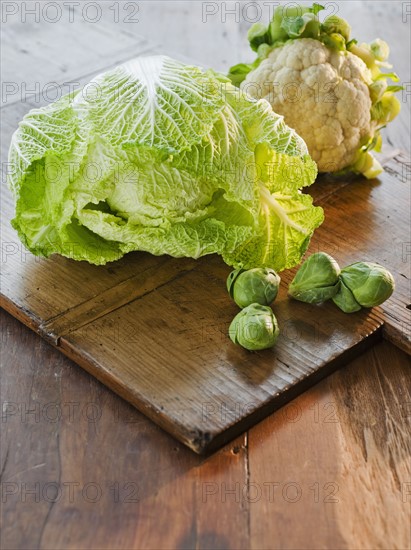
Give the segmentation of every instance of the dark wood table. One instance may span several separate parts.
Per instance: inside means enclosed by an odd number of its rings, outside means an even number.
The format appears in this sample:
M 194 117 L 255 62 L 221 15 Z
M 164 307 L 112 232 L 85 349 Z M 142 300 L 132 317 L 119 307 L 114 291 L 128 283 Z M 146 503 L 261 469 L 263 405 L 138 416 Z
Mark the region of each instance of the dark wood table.
M 129 549 L 268 549 L 277 548 L 400 549 L 411 548 L 410 525 L 411 481 L 411 393 L 409 357 L 393 345 L 383 341 L 207 459 L 194 454 L 9 315 L 1 311 L 2 355 L 2 418 L 1 429 L 2 547 L 6 549 L 62 548 Z M 121 4 L 107 2 L 98 24 L 77 10 L 72 23 L 67 23 L 69 12 L 64 10 L 61 21 L 51 24 L 52 13 L 41 14 L 38 23 L 27 15 L 23 23 L 20 4 L 16 15 L 8 17 L 2 41 L 3 79 L 18 85 L 3 103 L 3 110 L 21 100 L 24 81 L 28 90 L 38 85 L 43 92 L 45 83 L 81 80 L 96 69 L 145 51 L 175 51 L 203 63 L 224 68 L 247 55 L 243 37 L 249 24 L 242 17 L 239 25 L 232 16 L 204 19 L 204 3 L 167 2 L 138 3 L 138 14 Z M 396 67 L 404 82 L 410 82 L 410 2 L 352 2 L 340 7 L 341 14 L 350 18 L 355 36 L 368 40 L 380 35 L 389 41 Z M 405 94 L 402 115 L 385 131 L 390 145 L 410 151 L 410 98 Z M 11 128 L 2 128 L 2 140 L 8 141 Z M 117 9 L 121 10 L 118 24 L 114 20 Z M 125 15 L 140 21 L 125 22 Z

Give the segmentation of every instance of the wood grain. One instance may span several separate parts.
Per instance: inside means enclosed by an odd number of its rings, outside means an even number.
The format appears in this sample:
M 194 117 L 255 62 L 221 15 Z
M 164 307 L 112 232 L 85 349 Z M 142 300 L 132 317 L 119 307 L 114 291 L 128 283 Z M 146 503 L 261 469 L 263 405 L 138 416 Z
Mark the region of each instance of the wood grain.
M 411 441 L 409 426 L 411 390 L 409 367 L 410 363 L 401 352 L 386 344 L 379 344 L 346 367 L 250 431 L 250 468 L 253 480 L 261 486 L 268 480 L 278 482 L 270 502 L 267 492 L 256 504 L 251 519 L 252 548 L 392 548 L 401 549 L 411 547 L 409 528 L 410 518 L 409 500 L 406 494 L 409 490 Z M 308 524 L 315 525 L 315 529 L 306 530 Z M 390 404 L 388 409 L 381 403 Z
M 216 453 L 205 459 L 186 448 L 8 314 L 0 312 L 3 339 L 1 400 L 2 406 L 1 484 L 3 493 L 1 546 L 8 549 L 126 548 L 135 549 L 215 549 L 260 548 L 411 549 L 409 534 L 410 509 L 411 395 L 409 357 L 387 342 L 380 343 L 341 370 L 326 379 Z M 86 485 L 93 500 L 93 486 L 100 488 L 101 494 L 95 503 L 87 500 Z
M 391 299 L 387 301 L 376 311 L 384 322 L 383 335 L 409 354 L 411 350 L 411 272 L 410 268 L 411 246 L 407 229 L 410 225 L 410 170 L 411 162 L 409 156 L 401 151 L 391 157 L 387 157 L 386 170 L 380 179 L 369 182 L 358 178 L 338 188 L 338 193 L 328 194 L 320 200 L 325 212 L 325 220 L 320 230 L 314 234 L 311 245 L 311 250 L 326 250 L 338 260 L 342 267 L 356 261 L 373 261 L 388 267 L 394 275 L 396 290 Z M 322 179 L 312 189 L 313 198 L 322 193 Z
M 236 311 L 235 305 L 228 302 L 224 285 L 225 277 L 216 277 L 217 269 L 226 273 L 228 269 L 217 259 L 199 261 L 195 269 L 151 293 L 60 338 L 61 350 L 141 410 L 157 423 L 197 452 L 211 451 L 332 371 L 380 337 L 381 321 L 367 312 L 350 322 L 350 328 L 345 327 L 343 316 L 330 305 L 322 310 L 328 321 L 314 324 L 308 320 L 306 308 L 301 304 L 288 300 L 284 286 L 277 300 L 275 309 L 280 325 L 285 328 L 274 350 L 256 354 L 251 354 L 229 342 L 226 333 L 230 322 Z
M 317 321 L 317 308 L 289 300 L 283 283 L 275 310 L 283 332 L 274 351 L 251 354 L 233 345 L 226 336 L 227 328 L 237 309 L 227 298 L 224 281 L 230 269 L 217 258 L 207 257 L 199 261 L 155 259 L 155 263 L 145 271 L 144 260 L 133 279 L 122 275 L 123 282 L 95 295 L 94 285 L 86 264 L 83 278 L 94 291 L 88 300 L 78 298 L 70 267 L 80 265 L 68 260 L 62 262 L 67 271 L 58 280 L 46 260 L 42 263 L 40 274 L 25 266 L 6 271 L 2 292 L 2 305 L 24 322 L 29 311 L 27 324 L 59 346 L 61 350 L 198 453 L 212 450 L 265 416 L 361 351 L 379 337 L 382 321 L 371 312 L 361 312 L 350 320 L 330 303 L 321 308 L 324 322 Z M 36 296 L 41 308 L 53 301 L 69 304 L 72 294 L 77 299 L 70 309 L 38 322 L 39 312 L 29 300 L 31 296 Z M 36 279 L 44 282 L 44 297 L 37 288 Z M 66 299 L 63 281 L 70 281 Z M 22 278 L 27 286 L 18 285 Z M 7 288 L 14 294 L 8 297 Z
M 274 350 L 251 354 L 232 344 L 227 336 L 228 327 L 238 308 L 226 297 L 225 280 L 230 270 L 218 257 L 208 256 L 199 260 L 162 258 L 136 253 L 117 263 L 96 267 L 54 256 L 51 260 L 38 260 L 25 252 L 24 259 L 10 247 L 18 243 L 10 228 L 4 228 L 9 240 L 5 265 L 2 275 L 1 305 L 45 338 L 178 439 L 197 452 L 210 452 L 239 434 L 360 353 L 384 335 L 405 350 L 410 351 L 409 272 L 405 270 L 409 254 L 406 229 L 409 212 L 407 206 L 408 190 L 402 176 L 406 162 L 398 153 L 390 162 L 390 170 L 377 181 L 371 182 L 358 178 L 338 182 L 333 191 L 329 178 L 320 178 L 312 188 L 313 195 L 325 210 L 325 222 L 315 233 L 308 253 L 323 250 L 333 255 L 342 266 L 361 259 L 380 262 L 392 271 L 396 281 L 396 292 L 382 307 L 345 315 L 330 302 L 320 307 L 300 303 L 287 298 L 287 286 L 296 269 L 283 273 L 279 296 L 273 306 L 282 331 Z M 11 214 L 11 202 L 6 200 L 6 217 Z
M 406 186 L 408 159 L 400 151 L 386 158 L 390 168 L 379 181 L 372 183 L 358 178 L 342 179 L 321 177 L 310 190 L 319 204 L 325 207 L 326 221 L 315 234 L 309 252 L 324 250 L 334 255 L 342 266 L 359 259 L 378 261 L 393 271 L 397 286 L 396 294 L 381 308 L 346 317 L 330 302 L 321 308 L 300 304 L 286 298 L 286 288 L 295 270 L 284 273 L 280 295 L 275 305 L 275 312 L 283 330 L 275 350 L 252 355 L 233 346 L 227 337 L 228 326 L 237 310 L 227 297 L 224 282 L 229 270 L 219 259 L 207 257 L 195 262 L 189 259 L 156 258 L 148 254 L 136 253 L 101 268 L 55 256 L 48 260 L 35 258 L 23 249 L 9 223 L 13 210 L 13 202 L 8 191 L 2 185 L 3 205 L 2 281 L 1 306 L 48 340 L 164 428 L 197 452 L 211 451 L 257 422 L 362 351 L 384 335 L 406 351 L 410 350 L 409 272 L 404 273 L 408 257 L 408 246 L 406 234 L 408 190 Z M 16 110 L 21 115 L 21 103 L 12 103 L 5 108 L 5 134 L 11 133 Z M 220 415 L 222 407 L 234 412 Z
M 1 398 L 3 411 L 0 453 L 2 487 L 17 491 L 1 502 L 1 546 L 8 549 L 127 548 L 271 548 L 399 548 L 411 548 L 409 527 L 410 485 L 410 373 L 408 357 L 385 341 L 257 425 L 245 436 L 204 460 L 187 449 L 5 312 L 0 312 L 2 340 Z M 22 26 L 18 15 L 2 27 L 2 78 L 34 86 L 34 82 L 69 81 L 116 60 L 118 29 L 134 39 L 126 45 L 127 53 L 139 54 L 138 38 L 161 41 L 160 51 L 223 69 L 240 60 L 252 60 L 244 37 L 250 24 L 241 17 L 238 24 L 230 14 L 222 24 L 221 12 L 205 23 L 201 23 L 201 2 L 154 2 L 141 3 L 140 23 L 115 23 L 104 16 L 98 24 L 81 25 L 86 47 L 80 47 L 77 25 L 36 24 L 30 15 Z M 395 68 L 404 83 L 410 82 L 410 24 L 402 16 L 408 2 L 367 2 L 328 3 L 351 21 L 354 37 L 368 41 L 379 35 L 389 41 Z M 384 130 L 384 135 L 395 148 L 410 150 L 410 102 L 405 100 L 399 117 Z M 30 490 L 36 482 L 61 484 L 77 482 L 72 503 L 66 491 L 57 503 L 29 496 L 23 501 L 24 482 Z M 20 90 L 11 116 L 2 107 L 1 148 L 3 161 L 11 133 L 31 104 L 19 104 Z M 275 503 L 267 502 L 248 502 L 241 492 L 251 483 L 278 483 Z M 314 502 L 314 492 L 306 488 L 314 480 L 322 487 L 330 481 L 339 483 L 338 503 L 324 503 L 324 490 Z M 304 513 L 282 497 L 283 486 L 290 481 L 299 482 L 303 490 Z M 96 504 L 84 500 L 81 490 L 88 481 L 98 483 L 104 491 Z M 139 502 L 125 502 L 124 483 L 137 483 Z M 62 413 L 57 422 L 51 422 L 53 407 L 36 417 L 49 402 L 61 407 Z M 370 454 L 364 453 L 364 435 L 372 431 L 375 443 Z M 115 503 L 113 490 L 108 488 L 117 482 L 121 485 L 120 498 Z M 322 408 L 329 403 L 337 407 L 338 423 L 332 422 L 332 407 Z M 94 409 L 102 415 L 92 422 Z M 118 44 L 123 49 L 123 37 Z

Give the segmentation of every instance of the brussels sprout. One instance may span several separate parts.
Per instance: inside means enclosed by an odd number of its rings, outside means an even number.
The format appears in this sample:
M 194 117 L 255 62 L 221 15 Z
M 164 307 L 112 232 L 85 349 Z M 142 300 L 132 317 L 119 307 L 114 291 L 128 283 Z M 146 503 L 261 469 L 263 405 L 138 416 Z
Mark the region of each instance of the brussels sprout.
M 280 283 L 280 278 L 274 270 L 269 268 L 256 268 L 245 271 L 243 270 L 235 270 L 228 276 L 227 283 L 227 288 L 230 295 L 241 309 L 253 303 L 257 303 L 263 305 L 268 305 L 276 298 Z
M 393 120 L 398 114 L 401 108 L 401 104 L 398 99 L 398 98 L 394 96 L 392 92 L 387 91 L 378 102 L 373 105 L 371 109 L 371 116 L 372 120 L 376 120 L 379 127 L 385 125 Z
M 254 303 L 246 307 L 239 313 L 236 316 L 231 323 L 229 329 L 229 335 L 232 341 L 251 351 L 263 350 L 272 347 L 275 343 L 279 334 L 279 329 L 278 324 L 273 312 L 270 307 Z
M 386 81 L 384 80 L 378 80 L 374 82 L 369 86 L 370 97 L 373 104 L 377 103 L 382 97 L 386 91 L 388 86 Z
M 389 56 L 389 48 L 388 44 L 384 41 L 378 38 L 371 43 L 370 42 L 370 47 L 371 51 L 376 59 L 383 62 L 387 60 Z
M 329 34 L 323 33 L 320 37 L 321 42 L 323 42 L 328 48 L 333 49 L 340 51 L 344 51 L 346 48 L 346 43 L 344 38 L 341 34 L 337 33 L 333 33 Z
M 261 44 L 268 44 L 270 39 L 268 27 L 259 22 L 252 25 L 248 31 L 247 35 L 251 48 L 256 52 L 258 48 Z
M 337 16 L 333 15 L 325 19 L 323 24 L 323 28 L 328 34 L 337 33 L 341 35 L 348 42 L 350 39 L 351 28 L 347 21 Z
M 357 173 L 361 173 L 365 175 L 368 179 L 372 179 L 378 176 L 383 171 L 381 165 L 377 159 L 373 157 L 371 153 L 367 151 L 360 150 L 356 155 L 356 159 L 351 168 L 353 172 Z
M 357 262 L 346 267 L 341 271 L 340 278 L 342 282 L 351 292 L 355 300 L 360 306 L 368 308 L 380 305 L 392 295 L 395 287 L 395 282 L 391 273 L 385 268 L 379 264 L 368 262 Z
M 361 307 L 355 299 L 352 293 L 349 289 L 344 283 L 345 282 L 340 281 L 340 287 L 338 293 L 332 298 L 334 303 L 345 313 L 350 313 L 355 312 L 361 310 Z
M 240 269 L 236 269 L 238 270 L 234 270 L 229 274 L 226 282 L 227 290 L 231 298 L 233 298 L 233 293 L 234 283 L 239 274 L 244 272 L 246 270 Z
M 259 46 L 258 45 L 257 54 L 257 58 L 258 60 L 262 60 L 268 57 L 269 54 L 272 50 L 273 48 L 274 47 L 266 43 L 264 43 Z
M 303 13 L 302 15 L 296 16 L 285 16 L 281 22 L 281 26 L 287 33 L 290 38 L 315 38 L 319 36 L 320 27 L 320 23 L 317 17 L 312 13 Z
M 311 255 L 302 265 L 289 286 L 288 295 L 297 300 L 309 303 L 321 303 L 333 297 L 339 291 L 339 279 L 340 269 L 338 264 L 330 255 L 320 252 Z

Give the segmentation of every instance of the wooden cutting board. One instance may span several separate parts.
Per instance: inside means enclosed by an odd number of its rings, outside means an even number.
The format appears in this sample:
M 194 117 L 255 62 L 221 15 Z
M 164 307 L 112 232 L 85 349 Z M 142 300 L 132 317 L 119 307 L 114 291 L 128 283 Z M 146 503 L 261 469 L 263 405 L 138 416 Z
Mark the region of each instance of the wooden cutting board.
M 56 256 L 47 260 L 36 258 L 23 248 L 9 223 L 13 213 L 13 202 L 3 180 L 1 304 L 4 308 L 194 451 L 200 453 L 214 450 L 338 368 L 384 336 L 409 353 L 411 348 L 410 335 L 409 263 L 411 254 L 409 231 L 409 190 L 410 164 L 404 154 L 396 151 L 386 161 L 386 171 L 379 180 L 369 182 L 360 178 L 344 181 L 321 177 L 309 191 L 325 210 L 326 220 L 312 239 L 309 253 L 321 250 L 332 254 L 342 266 L 357 260 L 378 261 L 393 271 L 397 287 L 396 292 L 382 307 L 347 315 L 338 310 L 331 302 L 318 307 L 287 299 L 286 290 L 295 270 L 282 273 L 281 289 L 273 308 L 280 324 L 281 334 L 275 349 L 251 353 L 231 343 L 226 331 L 238 309 L 226 292 L 225 281 L 230 269 L 219 257 L 209 256 L 198 260 L 155 257 L 145 253 L 132 253 L 117 262 L 98 267 Z M 27 106 L 19 103 L 7 110 L 3 136 L 9 134 Z M 4 164 L 8 144 L 3 142 L 2 159 Z

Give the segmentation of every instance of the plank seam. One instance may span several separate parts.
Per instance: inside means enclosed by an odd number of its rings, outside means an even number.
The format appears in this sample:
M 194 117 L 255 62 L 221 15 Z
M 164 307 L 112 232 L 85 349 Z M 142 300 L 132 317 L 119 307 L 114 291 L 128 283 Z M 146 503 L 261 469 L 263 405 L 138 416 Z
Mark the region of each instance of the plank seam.
M 178 272 L 172 277 L 150 289 L 126 301 L 123 301 L 127 296 L 120 297 L 114 296 L 115 301 L 108 305 L 100 312 L 86 320 L 75 323 L 76 317 L 70 321 L 70 327 L 63 327 L 60 334 L 57 333 L 59 326 L 55 321 L 61 321 L 77 310 L 81 311 L 77 317 L 77 321 L 81 316 L 82 308 L 89 303 L 91 307 L 92 304 L 98 302 L 98 299 L 116 289 L 119 289 L 123 284 L 140 278 L 142 274 L 135 275 L 127 279 L 123 282 L 110 288 L 89 300 L 87 300 L 65 312 L 40 325 L 39 330 L 40 334 L 47 340 L 52 341 L 54 345 L 58 346 L 60 338 L 88 325 L 132 303 L 149 295 L 153 292 L 179 279 L 196 268 L 195 264 L 193 267 Z M 144 274 L 154 268 L 149 268 L 143 272 Z

